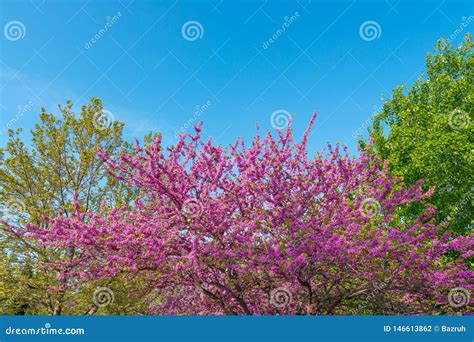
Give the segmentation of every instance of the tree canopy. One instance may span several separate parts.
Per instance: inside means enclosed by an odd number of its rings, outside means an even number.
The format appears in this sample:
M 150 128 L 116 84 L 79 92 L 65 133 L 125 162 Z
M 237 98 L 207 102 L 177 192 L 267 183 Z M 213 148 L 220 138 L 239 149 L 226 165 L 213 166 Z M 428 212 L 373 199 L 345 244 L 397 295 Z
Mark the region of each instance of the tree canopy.
M 0 151 L 4 157 L 1 162 L 0 177 L 0 205 L 2 209 L 2 218 L 21 226 L 28 224 L 35 224 L 44 228 L 49 228 L 45 217 L 54 217 L 60 212 L 66 216 L 71 215 L 73 198 L 85 208 L 96 211 L 101 203 L 111 207 L 127 203 L 132 197 L 133 193 L 107 174 L 102 161 L 97 155 L 97 148 L 101 149 L 112 155 L 127 150 L 129 145 L 122 139 L 123 123 L 116 121 L 110 122 L 104 121 L 102 103 L 97 99 L 92 99 L 90 104 L 81 108 L 78 116 L 74 111 L 70 101 L 63 107 L 59 107 L 60 115 L 49 113 L 43 108 L 40 117 L 40 121 L 31 131 L 31 140 L 25 143 L 21 128 L 15 131 L 9 129 L 7 145 Z M 74 260 L 77 248 L 73 246 L 66 248 L 49 248 L 15 234 L 7 225 L 1 225 L 0 235 L 1 259 L 5 266 L 0 274 L 0 281 L 5 284 L 0 295 L 1 314 L 43 314 L 82 313 L 90 309 L 92 302 L 89 297 L 82 299 L 73 288 L 63 291 L 51 291 L 70 279 L 58 279 L 58 269 L 51 269 L 46 273 L 42 265 L 63 260 Z M 82 292 L 93 291 L 94 286 L 89 289 Z
M 361 142 L 359 153 L 351 157 L 344 146 L 331 146 L 318 153 L 308 152 L 308 140 L 315 113 L 300 141 L 295 140 L 291 125 L 275 134 L 258 132 L 249 142 L 241 139 L 226 147 L 201 139 L 202 122 L 194 127 L 194 133 L 181 135 L 175 145 L 165 146 L 159 134 L 150 133 L 133 145 L 122 139 L 123 123 L 108 119 L 99 99 L 93 99 L 76 114 L 71 102 L 60 108 L 60 116 L 43 110 L 28 142 L 22 130 L 9 130 L 7 145 L 0 149 L 0 205 L 3 213 L 0 223 L 0 314 L 239 314 L 433 314 L 462 313 L 469 309 L 473 282 L 474 234 L 472 230 L 473 110 L 473 84 L 474 76 L 471 35 L 467 35 L 463 43 L 454 49 L 441 39 L 427 58 L 427 72 L 408 89 L 399 85 L 374 119 L 369 142 Z
M 414 184 L 420 179 L 424 179 L 426 189 L 433 187 L 435 192 L 428 201 L 436 208 L 438 222 L 449 221 L 449 229 L 457 233 L 467 233 L 472 229 L 474 206 L 473 197 L 474 181 L 472 174 L 474 167 L 474 128 L 472 124 L 474 112 L 474 69 L 473 42 L 469 33 L 463 43 L 454 49 L 443 39 L 436 44 L 435 51 L 427 55 L 426 62 L 426 75 L 422 76 L 409 88 L 398 86 L 393 92 L 391 99 L 385 102 L 380 113 L 376 113 L 370 136 L 373 140 L 375 149 L 382 158 L 389 161 L 390 169 L 394 175 L 401 176 L 407 184 Z
M 459 287 L 471 290 L 473 273 L 462 260 L 472 255 L 473 237 L 451 238 L 449 234 L 436 237 L 441 228 L 432 221 L 434 210 L 422 202 L 432 194 L 421 190 L 422 181 L 411 187 L 406 187 L 390 174 L 387 165 L 380 165 L 378 159 L 366 151 L 356 158 L 350 157 L 337 146 L 313 158 L 308 157 L 306 146 L 309 126 L 300 143 L 294 142 L 290 127 L 275 140 L 269 132 L 264 138 L 257 135 L 248 146 L 238 140 L 229 150 L 200 139 L 200 124 L 193 135 L 183 135 L 176 145 L 165 149 L 159 136 L 151 146 L 142 148 L 137 142 L 134 154 L 125 153 L 114 159 L 102 150 L 101 154 L 114 177 L 141 191 L 134 206 L 114 209 L 106 214 L 89 212 L 76 203 L 74 215 L 49 220 L 49 230 L 28 224 L 18 233 L 26 238 L 39 239 L 49 247 L 79 248 L 76 260 L 61 262 L 62 277 L 83 281 L 112 278 L 118 275 L 145 274 L 151 288 L 159 290 L 161 300 L 150 307 L 162 314 L 339 314 L 359 311 L 365 298 L 383 284 L 384 289 L 363 309 L 373 313 L 411 314 L 452 312 L 448 300 L 448 289 Z M 426 208 L 423 214 L 412 220 L 406 218 L 400 222 L 399 208 L 418 201 Z M 447 260 L 444 254 L 450 249 L 458 251 L 460 258 Z M 83 216 L 88 215 L 91 219 L 85 223 Z

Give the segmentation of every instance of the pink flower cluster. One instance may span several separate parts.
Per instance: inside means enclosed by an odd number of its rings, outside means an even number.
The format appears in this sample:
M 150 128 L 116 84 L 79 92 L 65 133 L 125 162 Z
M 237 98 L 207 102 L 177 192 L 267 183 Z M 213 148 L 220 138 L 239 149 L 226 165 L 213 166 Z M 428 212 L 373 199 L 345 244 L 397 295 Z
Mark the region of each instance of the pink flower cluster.
M 473 291 L 473 274 L 462 260 L 472 252 L 473 236 L 452 238 L 432 222 L 433 209 L 428 207 L 418 218 L 410 219 L 400 209 L 411 202 L 422 202 L 431 193 L 423 193 L 421 183 L 407 188 L 389 173 L 387 164 L 382 165 L 371 153 L 364 151 L 357 157 L 350 157 L 346 151 L 337 146 L 310 158 L 307 151 L 307 137 L 315 115 L 300 142 L 295 142 L 290 128 L 278 132 L 278 138 L 257 135 L 248 146 L 241 139 L 227 149 L 200 138 L 201 125 L 195 126 L 195 135 L 183 135 L 174 147 L 164 148 L 159 138 L 147 148 L 136 145 L 135 152 L 114 159 L 100 152 L 112 174 L 139 192 L 139 198 L 130 208 L 116 208 L 95 213 L 83 213 L 77 205 L 74 216 L 51 218 L 49 230 L 28 226 L 23 233 L 48 245 L 76 249 L 75 258 L 58 266 L 64 278 L 82 280 L 108 278 L 119 274 L 142 275 L 151 289 L 158 291 L 160 298 L 150 309 L 153 314 L 237 314 L 241 315 L 292 314 L 332 314 L 357 313 L 360 306 L 380 314 L 449 312 L 448 291 L 457 286 Z M 279 291 L 285 298 L 272 298 Z M 447 251 L 461 256 L 449 257 Z

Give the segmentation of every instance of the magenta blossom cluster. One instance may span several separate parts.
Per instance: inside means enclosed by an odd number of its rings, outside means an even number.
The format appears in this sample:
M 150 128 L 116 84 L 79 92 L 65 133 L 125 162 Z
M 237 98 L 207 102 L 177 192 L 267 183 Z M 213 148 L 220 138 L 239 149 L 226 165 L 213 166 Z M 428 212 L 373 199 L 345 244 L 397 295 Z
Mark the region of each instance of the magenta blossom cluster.
M 423 193 L 421 181 L 413 187 L 406 187 L 388 172 L 388 167 L 366 150 L 357 157 L 350 157 L 346 150 L 337 146 L 312 156 L 307 152 L 307 139 L 314 115 L 300 143 L 295 141 L 290 126 L 275 137 L 269 133 L 264 136 L 256 135 L 247 146 L 242 139 L 227 148 L 201 139 L 201 124 L 195 127 L 195 134 L 182 136 L 174 146 L 165 149 L 158 137 L 151 146 L 141 147 L 138 141 L 134 152 L 113 159 L 100 151 L 110 172 L 120 181 L 137 190 L 138 200 L 128 207 L 107 209 L 94 213 L 83 213 L 77 204 L 73 216 L 49 219 L 49 229 L 27 226 L 22 233 L 47 245 L 76 250 L 74 258 L 55 266 L 71 287 L 82 281 L 115 277 L 120 274 L 143 276 L 145 286 L 158 293 L 159 299 L 150 306 L 150 314 L 227 314 L 250 315 L 301 314 L 431 314 L 453 310 L 448 301 L 450 288 L 461 288 L 471 292 L 473 275 L 463 260 L 472 254 L 473 237 L 451 237 L 432 221 L 434 210 L 422 204 L 431 193 Z M 418 201 L 425 209 L 417 218 L 411 218 L 404 214 L 403 207 Z

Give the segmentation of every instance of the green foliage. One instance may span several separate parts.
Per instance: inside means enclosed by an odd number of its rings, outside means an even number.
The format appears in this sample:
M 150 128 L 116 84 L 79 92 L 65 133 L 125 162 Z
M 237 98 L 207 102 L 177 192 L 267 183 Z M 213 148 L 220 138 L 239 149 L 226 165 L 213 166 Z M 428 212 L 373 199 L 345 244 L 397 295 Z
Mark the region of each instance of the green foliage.
M 43 109 L 40 115 L 40 121 L 31 132 L 31 142 L 25 143 L 22 139 L 23 135 L 20 129 L 14 131 L 9 129 L 7 145 L 0 152 L 5 157 L 0 163 L 0 205 L 2 209 L 2 219 L 20 225 L 31 223 L 46 227 L 43 217 L 54 217 L 60 210 L 68 216 L 72 209 L 72 201 L 75 194 L 83 207 L 95 212 L 101 204 L 106 205 L 102 209 L 128 204 L 134 195 L 133 191 L 120 184 L 106 173 L 103 167 L 103 162 L 97 155 L 98 146 L 112 155 L 131 149 L 130 145 L 122 140 L 123 123 L 112 121 L 109 126 L 101 126 L 100 118 L 103 108 L 100 100 L 92 99 L 90 104 L 82 107 L 79 115 L 74 114 L 72 102 L 68 102 L 65 107 L 59 107 L 61 114 L 59 118 Z M 91 309 L 95 313 L 91 293 L 96 286 L 102 286 L 100 282 L 88 284 L 72 291 L 61 289 L 68 279 L 57 280 L 59 270 L 46 272 L 42 267 L 44 262 L 71 260 L 76 256 L 74 246 L 67 250 L 42 246 L 30 240 L 12 236 L 10 228 L 0 224 L 0 314 L 83 314 Z M 117 280 L 111 285 L 122 290 L 126 288 L 125 280 Z M 126 294 L 117 295 L 116 303 L 119 303 Z M 107 312 L 108 308 L 100 308 L 99 312 Z M 128 308 L 136 313 L 135 308 Z
M 428 202 L 436 208 L 438 222 L 449 221 L 449 229 L 457 233 L 463 233 L 472 227 L 473 198 L 472 193 L 474 187 L 472 174 L 473 170 L 474 128 L 472 124 L 474 108 L 474 69 L 473 42 L 469 33 L 463 43 L 454 49 L 443 39 L 436 44 L 435 51 L 427 56 L 426 62 L 427 68 L 426 76 L 421 77 L 406 91 L 405 87 L 399 86 L 393 91 L 392 98 L 384 103 L 382 111 L 375 115 L 373 127 L 370 133 L 375 149 L 383 159 L 389 160 L 391 170 L 395 175 L 403 177 L 406 183 L 413 184 L 422 178 L 426 183 L 426 188 L 435 188 L 435 193 Z M 415 212 L 417 208 L 411 207 L 406 213 Z
M 474 59 L 472 52 L 474 45 L 469 34 L 463 43 L 454 49 L 443 40 L 438 42 L 433 53 L 426 56 L 427 72 L 409 88 L 399 86 L 393 91 L 392 98 L 385 102 L 381 112 L 376 114 L 370 134 L 375 152 L 389 162 L 392 173 L 403 178 L 406 184 L 413 184 L 423 178 L 426 189 L 435 187 L 435 194 L 427 201 L 436 208 L 438 222 L 449 221 L 451 231 L 461 234 L 472 228 L 473 197 L 474 183 L 472 176 L 473 160 Z M 82 107 L 79 114 L 74 114 L 72 102 L 67 102 L 66 107 L 60 107 L 60 118 L 42 109 L 39 122 L 31 132 L 31 141 L 25 142 L 22 130 L 9 130 L 6 146 L 0 149 L 0 197 L 1 219 L 17 225 L 32 224 L 48 228 L 43 217 L 54 217 L 60 211 L 69 216 L 73 209 L 72 200 L 76 195 L 82 208 L 94 212 L 106 211 L 110 208 L 130 205 L 138 192 L 107 174 L 97 153 L 99 147 L 113 156 L 125 151 L 133 154 L 133 147 L 122 139 L 123 123 L 115 121 L 105 128 L 97 117 L 104 111 L 99 99 L 91 99 L 91 103 Z M 131 274 L 104 281 L 92 281 L 75 287 L 65 286 L 71 279 L 57 277 L 65 272 L 61 268 L 45 270 L 43 264 L 74 259 L 77 254 L 76 247 L 64 248 L 47 247 L 14 234 L 9 226 L 0 223 L 0 314 L 27 315 L 62 314 L 147 314 L 149 304 L 159 299 L 155 291 L 146 291 L 147 275 L 139 276 Z M 98 287 L 105 287 L 113 291 L 113 304 L 98 307 L 92 299 Z M 421 207 L 407 204 L 396 212 L 393 219 L 402 222 L 409 217 L 416 217 Z M 154 134 L 145 136 L 145 146 L 153 142 Z M 353 304 L 377 314 L 362 302 Z M 384 302 L 384 298 L 376 293 L 377 301 Z M 447 259 L 457 255 L 446 255 Z

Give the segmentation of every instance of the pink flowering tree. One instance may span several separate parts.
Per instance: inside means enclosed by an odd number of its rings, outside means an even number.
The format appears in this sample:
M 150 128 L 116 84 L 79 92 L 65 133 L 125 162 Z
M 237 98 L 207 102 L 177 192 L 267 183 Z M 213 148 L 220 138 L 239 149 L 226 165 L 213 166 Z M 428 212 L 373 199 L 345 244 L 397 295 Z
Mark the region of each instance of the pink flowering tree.
M 296 314 L 432 314 L 467 310 L 474 275 L 465 262 L 472 255 L 473 237 L 451 237 L 432 222 L 433 210 L 422 203 L 432 193 L 423 193 L 420 183 L 409 189 L 388 173 L 388 167 L 363 150 L 359 157 L 350 157 L 346 151 L 337 146 L 312 157 L 307 153 L 307 137 L 314 119 L 314 115 L 301 141 L 295 142 L 290 128 L 278 132 L 278 138 L 257 135 L 247 146 L 241 139 L 227 149 L 200 138 L 201 125 L 195 127 L 195 135 L 182 135 L 174 147 L 164 148 L 159 137 L 151 146 L 141 147 L 137 141 L 135 152 L 113 160 L 100 151 L 111 174 L 139 192 L 139 200 L 128 208 L 116 208 L 95 213 L 83 213 L 77 204 L 74 215 L 49 219 L 51 228 L 47 230 L 32 226 L 18 232 L 50 246 L 75 247 L 77 253 L 73 261 L 59 265 L 64 276 L 78 280 L 66 286 L 76 286 L 85 280 L 109 278 L 120 274 L 145 276 L 151 289 L 159 291 L 160 300 L 150 304 L 150 314 L 222 314 L 253 315 Z M 416 201 L 425 208 L 418 218 L 403 217 L 400 208 Z

